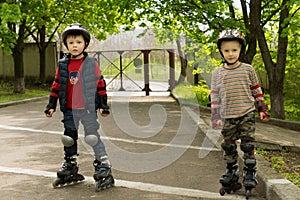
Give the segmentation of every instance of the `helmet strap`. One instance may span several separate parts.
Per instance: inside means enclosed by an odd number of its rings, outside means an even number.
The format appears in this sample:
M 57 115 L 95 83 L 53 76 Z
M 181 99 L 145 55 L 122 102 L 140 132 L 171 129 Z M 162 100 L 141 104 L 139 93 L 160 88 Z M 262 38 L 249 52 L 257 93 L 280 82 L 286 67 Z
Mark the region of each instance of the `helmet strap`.
M 233 65 L 240 61 L 241 54 L 240 53 L 239 57 L 235 62 L 231 63 L 227 62 L 222 53 L 221 54 L 221 55 L 223 59 L 222 58 L 222 63 L 226 63 L 228 65 Z
M 224 58 L 225 61 L 224 62 L 228 65 L 233 65 L 237 63 L 238 61 L 239 63 L 239 59 L 232 63 L 227 62 Z
M 71 58 L 75 58 L 74 59 L 80 56 L 85 52 L 83 51 L 87 48 L 85 47 L 81 53 L 75 56 L 73 55 L 71 55 Z
M 82 51 L 80 54 L 76 55 L 71 55 L 71 58 L 75 59 L 76 58 L 82 55 L 83 53 Z

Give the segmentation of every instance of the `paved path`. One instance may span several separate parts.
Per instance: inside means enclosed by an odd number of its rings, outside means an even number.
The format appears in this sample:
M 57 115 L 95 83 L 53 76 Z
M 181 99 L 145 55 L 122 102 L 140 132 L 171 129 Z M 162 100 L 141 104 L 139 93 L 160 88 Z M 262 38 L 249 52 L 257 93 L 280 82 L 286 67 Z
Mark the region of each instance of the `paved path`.
M 208 117 L 203 113 L 197 112 L 192 108 L 181 106 L 172 98 L 168 96 L 129 97 L 123 96 L 111 96 L 110 101 L 112 114 L 106 118 L 98 117 L 101 124 L 102 138 L 106 145 L 113 167 L 113 174 L 116 180 L 116 187 L 109 190 L 97 193 L 95 192 L 92 178 L 93 170 L 92 164 L 93 156 L 89 148 L 82 140 L 82 135 L 79 144 L 79 155 L 80 171 L 87 179 L 84 183 L 74 186 L 55 190 L 50 186 L 63 158 L 63 152 L 60 138 L 63 128 L 60 121 L 62 116 L 60 112 L 56 112 L 52 120 L 44 117 L 43 110 L 48 100 L 37 101 L 0 108 L 0 200 L 12 199 L 16 200 L 31 199 L 118 199 L 209 199 L 245 199 L 243 189 L 234 194 L 222 196 L 218 193 L 220 186 L 218 182 L 220 175 L 224 173 L 224 163 L 218 141 L 218 134 L 211 132 L 208 138 L 205 132 L 206 123 L 204 119 Z M 257 200 L 266 199 L 254 189 L 252 199 Z M 202 120 L 197 116 L 203 116 Z

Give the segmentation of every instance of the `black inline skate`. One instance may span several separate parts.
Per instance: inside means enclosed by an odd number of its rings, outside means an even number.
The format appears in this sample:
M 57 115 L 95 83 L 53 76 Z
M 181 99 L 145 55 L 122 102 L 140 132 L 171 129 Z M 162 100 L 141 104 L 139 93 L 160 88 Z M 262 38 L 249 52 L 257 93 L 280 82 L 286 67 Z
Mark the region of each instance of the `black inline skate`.
M 246 159 L 244 163 L 245 163 L 244 169 L 243 172 L 243 184 L 245 188 L 245 192 L 246 198 L 248 200 L 251 194 L 251 191 L 257 184 L 258 183 L 256 177 L 256 160 L 254 159 Z
M 241 189 L 242 185 L 239 181 L 238 183 L 239 176 L 239 172 L 238 165 L 236 160 L 231 160 L 233 161 L 227 161 L 227 165 L 226 167 L 227 169 L 225 174 L 220 178 L 220 182 L 222 185 L 222 186 L 219 191 L 219 193 L 223 196 L 225 193 L 230 194 L 232 190 L 234 192 L 240 189 Z
M 96 159 L 94 162 L 95 171 L 93 176 L 96 183 L 96 192 L 98 192 L 114 186 L 114 179 L 111 172 L 111 164 L 110 166 L 108 159 L 107 162 L 101 162 Z
M 57 188 L 62 187 L 66 184 L 68 185 L 72 185 L 76 183 L 78 183 L 84 180 L 85 179 L 83 175 L 79 174 L 78 174 L 77 155 L 73 155 L 75 156 L 69 157 L 65 156 L 65 161 L 62 165 L 62 166 L 57 172 L 57 178 L 52 184 L 54 188 Z

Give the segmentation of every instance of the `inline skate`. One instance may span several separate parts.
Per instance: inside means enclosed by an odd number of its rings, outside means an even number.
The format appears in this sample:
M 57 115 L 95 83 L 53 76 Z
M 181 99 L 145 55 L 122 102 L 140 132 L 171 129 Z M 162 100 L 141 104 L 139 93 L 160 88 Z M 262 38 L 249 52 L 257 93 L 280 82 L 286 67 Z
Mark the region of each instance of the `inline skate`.
M 246 159 L 244 162 L 245 164 L 243 172 L 243 184 L 245 188 L 245 192 L 246 198 L 248 200 L 251 194 L 251 191 L 257 184 L 258 183 L 256 177 L 256 160 L 254 159 Z
M 225 174 L 220 178 L 220 182 L 222 185 L 222 186 L 219 191 L 219 192 L 222 196 L 226 194 L 224 193 L 230 194 L 232 190 L 234 192 L 240 189 L 241 189 L 242 185 L 239 181 L 238 183 L 239 176 L 239 172 L 238 165 L 236 160 L 231 160 L 233 161 L 227 161 L 227 165 L 226 167 L 227 169 Z
M 77 155 L 75 155 L 70 157 L 66 156 L 64 157 L 65 161 L 62 165 L 62 166 L 57 172 L 57 178 L 52 184 L 54 188 L 57 188 L 62 187 L 66 184 L 68 185 L 72 185 L 80 182 L 84 180 L 85 179 L 83 175 L 79 174 L 78 173 L 78 168 L 79 170 L 77 163 Z
M 96 183 L 96 192 L 98 192 L 114 186 L 114 179 L 111 172 L 111 164 L 110 166 L 108 159 L 105 163 L 105 161 L 99 161 L 96 159 L 93 164 L 95 168 L 95 171 L 93 176 Z

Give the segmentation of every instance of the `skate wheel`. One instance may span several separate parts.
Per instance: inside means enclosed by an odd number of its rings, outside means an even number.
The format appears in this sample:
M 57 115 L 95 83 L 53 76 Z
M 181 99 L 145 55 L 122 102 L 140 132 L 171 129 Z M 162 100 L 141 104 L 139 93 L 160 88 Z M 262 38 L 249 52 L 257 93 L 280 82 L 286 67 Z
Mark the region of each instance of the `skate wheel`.
M 111 174 L 108 179 L 108 184 L 109 182 L 108 186 L 113 187 L 114 187 L 115 182 L 113 177 Z
M 101 183 L 97 182 L 96 185 L 96 189 L 95 187 L 96 192 L 99 192 L 108 188 L 107 187 L 106 185 L 102 186 L 101 187 Z
M 246 199 L 248 200 L 250 196 L 251 192 L 250 190 L 246 190 L 246 194 L 244 195 L 246 195 Z
M 102 180 L 98 180 L 96 183 L 96 192 L 97 192 L 108 189 L 110 187 L 114 187 L 114 182 L 115 184 L 113 177 L 111 176 L 106 177 L 108 178 L 103 178 Z
M 85 177 L 83 175 L 79 174 L 77 174 L 76 178 L 76 182 L 85 180 Z
M 224 196 L 225 194 L 225 190 L 222 186 L 222 188 L 220 188 L 219 192 L 221 196 Z
M 231 190 L 229 189 L 225 191 L 227 192 L 225 193 L 230 194 L 231 192 Z
M 115 186 L 115 182 L 113 176 L 112 179 L 111 186 L 114 187 Z
M 58 188 L 59 186 L 60 184 L 61 186 L 60 179 L 55 180 L 52 184 L 53 188 Z
M 96 182 L 96 184 L 95 188 L 96 192 L 102 191 L 101 190 L 100 183 L 98 182 Z

